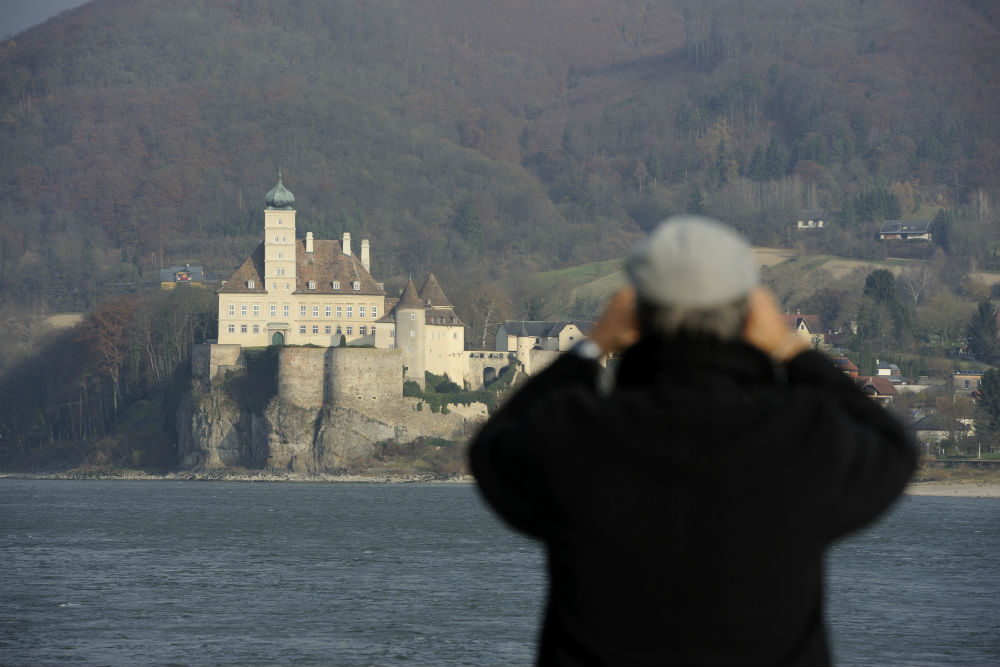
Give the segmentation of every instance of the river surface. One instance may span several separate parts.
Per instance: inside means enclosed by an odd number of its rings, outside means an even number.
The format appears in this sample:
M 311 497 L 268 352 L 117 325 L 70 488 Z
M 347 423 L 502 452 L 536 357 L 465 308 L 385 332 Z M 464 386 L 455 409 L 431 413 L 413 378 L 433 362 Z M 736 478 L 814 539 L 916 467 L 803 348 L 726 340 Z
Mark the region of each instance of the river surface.
M 532 662 L 545 582 L 541 549 L 502 526 L 481 503 L 472 484 L 367 484 L 21 480 L 0 478 L 0 665 L 339 665 L 523 664 Z M 885 520 L 835 547 L 829 561 L 828 610 L 835 661 L 841 664 L 928 665 L 1000 664 L 1000 499 L 905 497 Z

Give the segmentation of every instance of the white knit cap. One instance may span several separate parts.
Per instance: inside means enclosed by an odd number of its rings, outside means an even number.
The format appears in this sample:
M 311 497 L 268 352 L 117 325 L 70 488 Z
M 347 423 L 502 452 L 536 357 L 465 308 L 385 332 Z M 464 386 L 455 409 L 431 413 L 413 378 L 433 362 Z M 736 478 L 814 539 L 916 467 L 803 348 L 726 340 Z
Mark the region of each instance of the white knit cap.
M 640 300 L 653 304 L 698 307 L 712 307 L 732 302 L 747 295 L 759 281 L 757 268 L 748 243 L 732 229 L 715 220 L 694 216 L 677 216 L 667 220 L 655 229 L 647 240 L 639 244 L 628 259 L 626 270 Z

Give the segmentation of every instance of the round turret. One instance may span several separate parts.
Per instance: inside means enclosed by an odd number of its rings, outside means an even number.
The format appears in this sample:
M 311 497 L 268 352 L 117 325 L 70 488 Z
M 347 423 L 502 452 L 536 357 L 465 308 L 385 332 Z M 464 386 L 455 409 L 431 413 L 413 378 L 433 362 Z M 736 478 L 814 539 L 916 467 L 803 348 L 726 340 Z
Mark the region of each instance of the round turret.
M 279 169 L 278 184 L 269 191 L 265 197 L 265 203 L 268 208 L 283 209 L 290 209 L 294 207 L 295 201 L 294 195 L 283 185 Z

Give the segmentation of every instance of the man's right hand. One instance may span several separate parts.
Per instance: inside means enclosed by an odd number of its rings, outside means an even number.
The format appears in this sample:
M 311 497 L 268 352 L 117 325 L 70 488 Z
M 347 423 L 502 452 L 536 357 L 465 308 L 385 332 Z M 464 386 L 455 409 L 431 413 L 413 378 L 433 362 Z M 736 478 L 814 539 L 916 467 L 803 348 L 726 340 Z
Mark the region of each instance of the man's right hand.
M 788 325 L 770 291 L 761 286 L 757 286 L 748 295 L 748 311 L 743 336 L 745 341 L 761 350 L 779 362 L 785 362 L 809 348 L 806 342 L 796 335 Z
M 590 332 L 589 336 L 601 349 L 606 354 L 618 352 L 634 344 L 639 338 L 639 330 L 635 307 L 636 297 L 634 288 L 624 288 L 615 294 L 610 300 L 603 315 Z

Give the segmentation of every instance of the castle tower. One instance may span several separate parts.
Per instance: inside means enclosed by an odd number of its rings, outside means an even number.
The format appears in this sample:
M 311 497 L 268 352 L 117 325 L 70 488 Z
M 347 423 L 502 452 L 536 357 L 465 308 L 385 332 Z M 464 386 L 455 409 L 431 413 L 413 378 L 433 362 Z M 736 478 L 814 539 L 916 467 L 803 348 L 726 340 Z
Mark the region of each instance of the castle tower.
M 401 297 L 395 308 L 396 316 L 396 346 L 402 353 L 403 364 L 406 369 L 404 375 L 405 379 L 416 381 L 422 389 L 425 385 L 425 358 L 426 322 L 425 307 L 419 298 L 417 290 L 411 279 L 403 290 Z
M 295 238 L 296 216 L 294 195 L 283 185 L 279 169 L 278 184 L 265 195 L 265 216 L 264 263 L 265 267 L 264 286 L 269 294 L 279 294 L 290 295 L 296 290 L 296 253 Z

